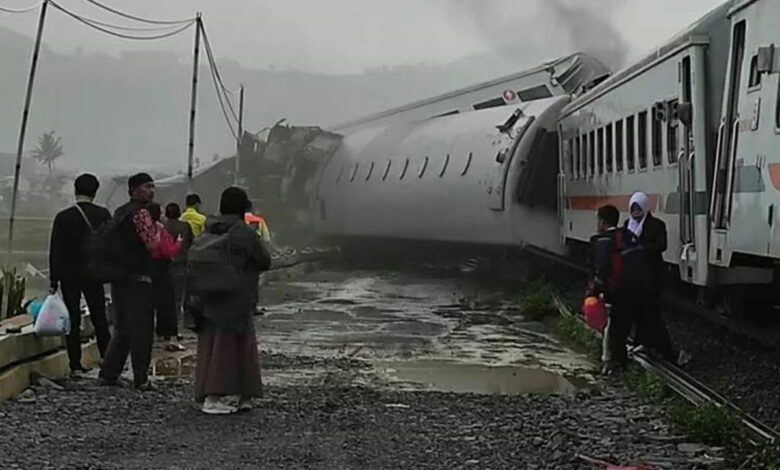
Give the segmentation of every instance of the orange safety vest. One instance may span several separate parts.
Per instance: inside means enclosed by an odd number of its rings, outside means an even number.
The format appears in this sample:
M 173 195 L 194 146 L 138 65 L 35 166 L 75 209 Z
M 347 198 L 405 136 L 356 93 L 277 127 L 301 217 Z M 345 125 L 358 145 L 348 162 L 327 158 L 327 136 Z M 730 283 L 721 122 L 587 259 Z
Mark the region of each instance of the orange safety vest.
M 245 223 L 248 225 L 254 225 L 261 226 L 265 224 L 265 220 L 262 216 L 251 213 L 246 213 L 244 219 Z

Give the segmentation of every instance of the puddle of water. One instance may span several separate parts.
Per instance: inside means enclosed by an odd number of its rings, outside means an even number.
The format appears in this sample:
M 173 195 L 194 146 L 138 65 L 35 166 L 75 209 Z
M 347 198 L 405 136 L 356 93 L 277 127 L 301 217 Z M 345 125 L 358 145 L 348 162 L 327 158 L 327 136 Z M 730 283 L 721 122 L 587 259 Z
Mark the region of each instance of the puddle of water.
M 440 361 L 412 361 L 410 362 L 391 362 L 375 365 L 378 369 L 383 370 L 388 379 L 396 383 L 412 385 L 411 387 L 444 392 L 511 395 L 530 394 L 571 394 L 578 388 L 573 383 L 562 376 L 542 369 L 505 366 L 488 366 Z

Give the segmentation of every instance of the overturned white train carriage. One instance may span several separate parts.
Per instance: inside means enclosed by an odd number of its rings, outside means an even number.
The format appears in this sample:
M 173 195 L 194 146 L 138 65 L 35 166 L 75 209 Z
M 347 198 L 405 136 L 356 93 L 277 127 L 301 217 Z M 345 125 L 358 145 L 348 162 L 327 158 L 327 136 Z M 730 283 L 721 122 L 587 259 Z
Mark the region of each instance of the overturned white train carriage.
M 654 212 L 666 222 L 669 232 L 669 248 L 665 254 L 666 261 L 678 267 L 680 278 L 691 285 L 719 287 L 730 301 L 746 292 L 737 286 L 762 286 L 773 302 L 778 296 L 773 292 L 777 262 L 780 257 L 780 233 L 776 231 L 780 184 L 780 122 L 779 69 L 774 42 L 780 35 L 774 25 L 780 16 L 780 2 L 768 0 L 743 0 L 724 3 L 646 59 L 609 78 L 565 108 L 560 118 L 560 218 L 564 242 L 586 242 L 593 231 L 593 210 L 610 202 L 625 211 L 631 191 L 642 190 L 650 195 Z

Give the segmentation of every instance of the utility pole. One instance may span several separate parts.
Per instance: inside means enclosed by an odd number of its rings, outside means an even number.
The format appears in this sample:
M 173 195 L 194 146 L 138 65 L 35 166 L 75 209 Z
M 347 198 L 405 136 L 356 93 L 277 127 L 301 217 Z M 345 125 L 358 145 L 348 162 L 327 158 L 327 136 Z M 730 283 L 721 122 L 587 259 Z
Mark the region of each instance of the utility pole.
M 236 152 L 234 168 L 234 186 L 238 186 L 239 184 L 240 156 L 241 146 L 243 135 L 243 125 L 244 103 L 245 88 L 243 83 L 240 88 L 239 103 L 238 128 L 236 147 Z
M 42 37 L 49 0 L 44 0 L 41 5 L 37 32 L 29 75 L 25 101 L 20 129 L 14 172 L 13 188 L 11 210 L 9 220 L 8 247 L 8 255 L 7 264 L 10 265 L 13 248 L 13 237 L 18 197 L 21 163 L 24 150 L 24 144 L 35 78 L 39 56 Z
M 195 41 L 194 49 L 191 100 L 189 132 L 187 179 L 188 192 L 193 192 L 193 168 L 194 158 L 196 111 L 198 87 L 199 58 L 202 23 L 201 13 L 199 11 L 196 16 Z

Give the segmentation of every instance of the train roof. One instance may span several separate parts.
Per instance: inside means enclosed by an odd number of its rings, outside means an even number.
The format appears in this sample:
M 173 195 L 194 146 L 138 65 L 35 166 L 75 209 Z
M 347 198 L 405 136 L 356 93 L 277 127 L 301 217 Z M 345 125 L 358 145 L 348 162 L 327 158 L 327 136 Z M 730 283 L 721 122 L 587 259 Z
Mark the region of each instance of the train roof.
M 564 57 L 546 62 L 534 68 L 525 70 L 520 72 L 425 99 L 410 103 L 402 106 L 363 117 L 334 126 L 332 130 L 336 131 L 388 117 L 407 111 L 433 104 L 462 95 L 516 80 L 545 71 L 556 72 L 558 68 L 563 68 L 554 77 L 568 93 L 574 93 L 589 81 L 609 73 L 609 69 L 599 61 L 586 53 L 579 52 Z
M 712 32 L 718 30 L 721 24 L 728 21 L 729 13 L 737 3 L 756 0 L 729 0 L 708 13 L 684 30 L 676 35 L 642 59 L 616 73 L 576 99 L 563 110 L 562 118 L 595 100 L 614 87 L 632 78 L 655 62 L 660 60 L 689 43 L 704 38 L 709 38 Z

